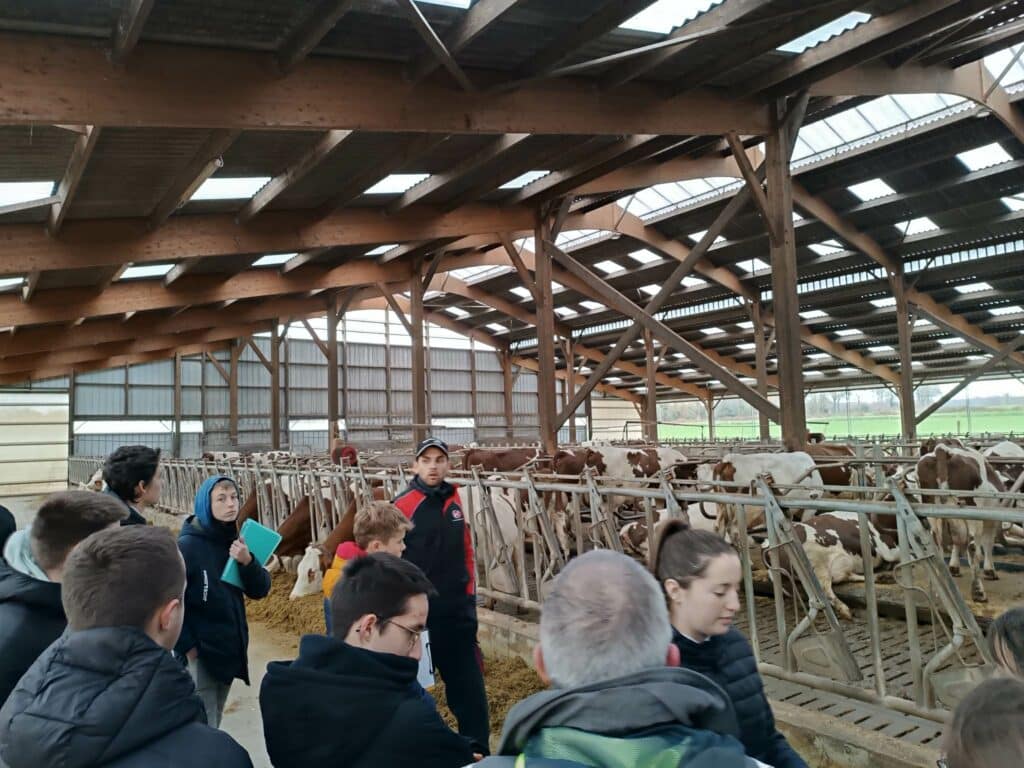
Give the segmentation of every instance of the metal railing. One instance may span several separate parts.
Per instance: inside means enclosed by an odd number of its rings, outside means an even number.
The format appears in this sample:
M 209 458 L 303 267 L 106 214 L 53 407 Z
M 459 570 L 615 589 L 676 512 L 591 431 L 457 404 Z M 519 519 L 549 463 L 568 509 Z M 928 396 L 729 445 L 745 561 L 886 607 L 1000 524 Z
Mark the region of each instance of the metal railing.
M 653 542 L 658 518 L 685 516 L 690 505 L 716 504 L 731 510 L 733 542 L 747 542 L 752 533 L 766 532 L 761 556 L 768 576 L 757 583 L 751 548 L 739 545 L 748 632 L 762 673 L 937 721 L 947 718 L 949 700 L 942 695 L 957 679 L 975 679 L 990 673 L 992 662 L 977 621 L 952 578 L 925 522 L 952 518 L 1023 525 L 1024 495 L 929 491 L 932 503 L 913 502 L 881 470 L 881 450 L 873 456 L 852 460 L 860 483 L 851 487 L 825 487 L 845 497 L 805 498 L 803 486 L 770 486 L 760 477 L 749 487 L 675 480 L 668 471 L 652 478 L 624 481 L 586 473 L 581 477 L 519 472 L 502 474 L 456 471 L 449 478 L 460 486 L 475 545 L 479 596 L 519 609 L 539 609 L 547 584 L 574 554 L 598 547 L 624 551 L 618 528 L 626 521 L 637 522 Z M 322 540 L 348 510 L 373 498 L 374 488 L 382 488 L 388 499 L 400 492 L 410 477 L 402 467 L 269 466 L 250 463 L 165 460 L 162 506 L 172 513 L 189 514 L 198 485 L 214 472 L 236 478 L 245 498 L 256 495 L 259 519 L 276 528 L 305 496 L 309 498 L 311 540 Z M 790 523 L 802 512 L 852 512 L 860 523 L 860 552 L 864 566 L 864 612 L 868 631 L 870 680 L 866 679 L 851 650 L 846 623 L 840 622 Z M 895 521 L 900 557 L 893 570 L 903 598 L 911 682 L 897 691 L 885 668 L 869 522 L 877 515 Z M 101 461 L 74 457 L 70 461 L 70 481 L 85 482 Z M 757 617 L 758 587 L 775 604 L 774 628 Z M 761 638 L 774 630 L 782 652 L 770 663 Z M 927 649 L 918 617 L 921 610 L 930 618 L 932 646 Z M 956 500 L 971 496 L 979 506 L 957 507 Z M 764 519 L 763 526 L 749 524 L 755 517 Z

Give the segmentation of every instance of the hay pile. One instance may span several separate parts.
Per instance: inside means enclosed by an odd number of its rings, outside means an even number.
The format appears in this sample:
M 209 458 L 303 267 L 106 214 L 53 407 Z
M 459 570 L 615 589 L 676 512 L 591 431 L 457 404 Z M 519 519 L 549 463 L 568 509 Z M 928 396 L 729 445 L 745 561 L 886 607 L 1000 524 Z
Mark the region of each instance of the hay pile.
M 294 577 L 281 572 L 273 574 L 271 593 L 264 599 L 257 601 L 247 600 L 247 615 L 250 622 L 262 623 L 287 633 L 297 638 L 303 634 L 324 633 L 322 599 L 317 596 L 291 601 L 289 595 L 294 585 Z M 536 673 L 519 658 L 494 658 L 486 660 L 485 682 L 492 726 L 492 747 L 496 746 L 496 742 L 509 709 L 517 702 L 545 688 Z M 443 683 L 439 681 L 431 692 L 437 701 L 439 711 L 446 723 L 454 728 L 456 722 L 446 703 Z

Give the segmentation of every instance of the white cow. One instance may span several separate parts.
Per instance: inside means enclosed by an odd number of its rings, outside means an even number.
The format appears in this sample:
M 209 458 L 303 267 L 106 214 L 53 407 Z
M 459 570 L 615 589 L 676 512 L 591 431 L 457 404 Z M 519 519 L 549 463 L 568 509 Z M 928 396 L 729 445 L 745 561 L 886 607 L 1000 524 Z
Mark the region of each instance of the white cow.
M 523 564 L 520 560 L 516 543 L 519 533 L 516 521 L 516 511 L 520 504 L 519 492 L 513 489 L 490 488 L 490 498 L 499 530 L 494 530 L 489 517 L 484 513 L 482 488 L 474 483 L 469 483 L 461 488 L 464 500 L 468 502 L 473 516 L 471 524 L 486 553 L 497 554 L 497 562 L 490 569 L 491 581 L 490 586 L 497 591 L 513 594 L 518 594 L 518 574 L 523 572 Z
M 996 460 L 1003 458 L 1024 459 L 1024 447 L 1012 441 L 1004 440 L 986 449 L 983 454 L 987 459 Z M 1020 482 L 1019 478 L 1024 470 L 1024 465 L 1016 464 L 1014 465 L 1001 465 L 999 473 L 1006 486 L 1012 490 Z M 1019 546 L 1024 544 L 1024 527 L 1015 523 L 1002 523 L 1002 533 L 1006 543 Z
M 321 594 L 323 585 L 323 576 L 320 563 L 321 551 L 318 547 L 310 545 L 306 549 L 305 553 L 298 563 L 297 570 L 297 578 L 293 589 L 289 596 L 290 600 Z
M 103 469 L 97 469 L 90 478 L 89 483 L 78 483 L 78 489 L 83 490 L 100 492 L 104 490 L 105 484 L 103 477 Z

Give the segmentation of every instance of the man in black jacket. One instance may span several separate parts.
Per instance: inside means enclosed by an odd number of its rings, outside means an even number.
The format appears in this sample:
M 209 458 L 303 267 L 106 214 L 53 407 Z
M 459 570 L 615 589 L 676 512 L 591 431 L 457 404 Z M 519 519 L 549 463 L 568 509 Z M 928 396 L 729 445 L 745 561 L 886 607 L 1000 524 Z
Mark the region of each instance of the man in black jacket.
M 123 506 L 107 496 L 88 491 L 70 491 L 51 495 L 41 506 L 31 527 L 14 533 L 7 539 L 0 567 L 0 706 L 5 701 L 17 682 L 36 659 L 65 630 L 66 620 L 61 601 L 61 584 L 65 560 L 73 547 L 92 533 L 118 524 L 126 515 Z
M 107 485 L 105 493 L 120 501 L 129 513 L 121 525 L 146 525 L 147 521 L 139 511 L 139 506 L 154 505 L 159 501 L 161 482 L 159 463 L 161 451 L 140 445 L 119 447 L 107 457 L 103 469 L 103 478 Z
M 353 560 L 347 566 L 331 597 L 334 638 L 308 634 L 301 641 L 298 660 L 270 663 L 261 687 L 260 701 L 268 753 L 275 768 L 344 765 L 349 768 L 457 768 L 472 763 L 475 756 L 468 740 L 451 731 L 415 684 L 422 650 L 420 635 L 426 627 L 432 585 L 415 565 L 381 552 Z
M 170 653 L 182 626 L 185 569 L 171 532 L 159 527 L 129 527 L 95 533 L 77 547 L 67 560 L 62 595 L 70 629 L 34 663 L 0 711 L 0 758 L 11 768 L 37 768 L 41 766 L 127 768 L 218 766 L 222 768 L 252 768 L 247 753 L 229 736 L 205 725 L 203 705 L 195 693 L 191 678 Z

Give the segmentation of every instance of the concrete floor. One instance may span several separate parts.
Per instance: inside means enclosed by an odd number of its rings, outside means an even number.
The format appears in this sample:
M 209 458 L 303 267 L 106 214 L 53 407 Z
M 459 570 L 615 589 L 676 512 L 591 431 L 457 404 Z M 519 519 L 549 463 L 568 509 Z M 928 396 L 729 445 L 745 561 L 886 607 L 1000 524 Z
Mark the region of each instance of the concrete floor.
M 250 625 L 250 638 L 249 655 L 251 687 L 236 680 L 228 698 L 221 727 L 238 741 L 249 753 L 255 768 L 272 768 L 266 752 L 258 699 L 259 689 L 269 661 L 292 660 L 297 656 L 298 640 L 274 629 L 255 623 Z M 0 503 L 12 512 L 20 529 L 29 524 L 46 496 L 40 495 L 0 498 Z

